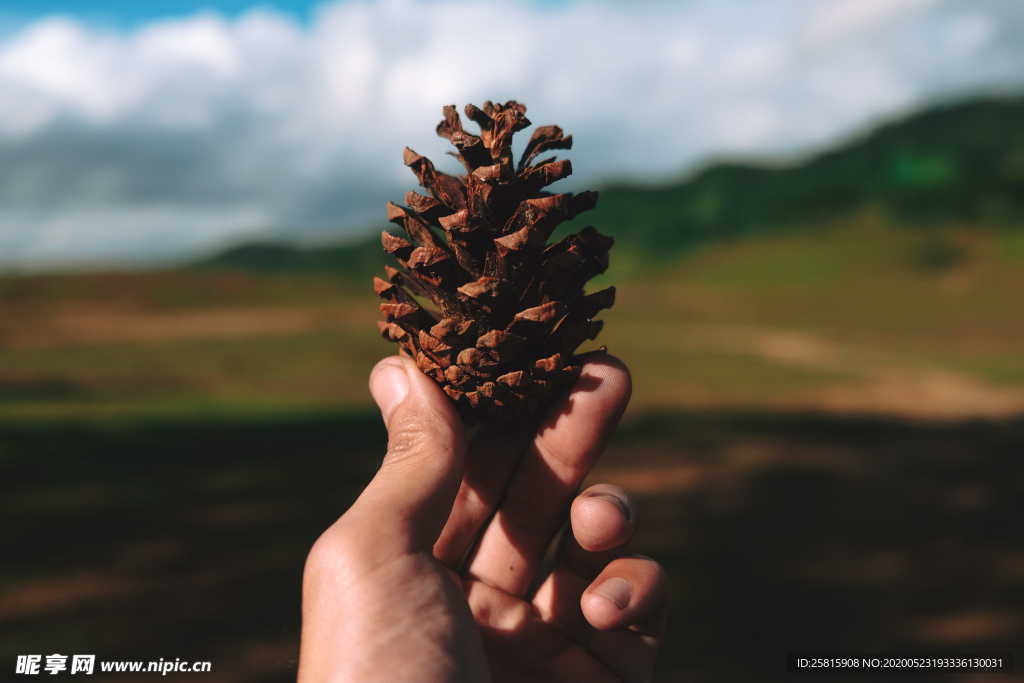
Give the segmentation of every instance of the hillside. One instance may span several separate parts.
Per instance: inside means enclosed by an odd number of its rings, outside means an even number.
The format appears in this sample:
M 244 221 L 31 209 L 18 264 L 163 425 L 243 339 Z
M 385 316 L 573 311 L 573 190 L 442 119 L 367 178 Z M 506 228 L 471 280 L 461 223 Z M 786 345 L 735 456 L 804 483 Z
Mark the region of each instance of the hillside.
M 996 223 L 1019 220 L 1024 212 L 1024 98 L 973 101 L 929 110 L 877 129 L 838 148 L 793 165 L 781 166 L 721 163 L 710 166 L 683 182 L 656 189 L 617 185 L 604 190 L 598 207 L 585 218 L 624 243 L 665 254 L 715 239 L 801 226 L 833 218 L 867 206 L 884 212 L 900 223 L 920 226 L 962 221 Z
M 789 165 L 723 162 L 710 165 L 686 179 L 660 187 L 613 185 L 602 190 L 598 207 L 562 228 L 562 233 L 590 223 L 619 240 L 620 250 L 669 257 L 695 246 L 730 237 L 797 228 L 844 216 L 865 208 L 883 212 L 899 223 L 918 227 L 961 221 L 984 224 L 1016 223 L 1024 214 L 1024 97 L 976 100 L 934 108 L 879 127 L 832 150 Z M 268 271 L 287 270 L 335 271 L 361 277 L 379 268 L 380 257 L 375 235 L 360 243 L 316 248 L 301 248 L 272 243 L 242 244 L 214 256 L 200 265 Z
M 201 268 L 228 269 L 267 273 L 296 271 L 311 272 L 329 272 L 345 276 L 351 279 L 366 279 L 379 270 L 382 256 L 379 240 L 375 230 L 373 237 L 350 243 L 321 246 L 297 246 L 276 242 L 250 242 L 231 247 L 195 265 Z

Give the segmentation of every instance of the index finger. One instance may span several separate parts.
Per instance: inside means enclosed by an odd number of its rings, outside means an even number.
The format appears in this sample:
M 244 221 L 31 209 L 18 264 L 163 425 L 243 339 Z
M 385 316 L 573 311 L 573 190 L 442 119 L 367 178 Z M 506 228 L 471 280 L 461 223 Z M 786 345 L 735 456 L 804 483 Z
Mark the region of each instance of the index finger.
M 600 455 L 626 407 L 631 393 L 631 382 L 628 370 L 622 362 L 612 356 L 600 355 L 588 360 L 572 390 L 554 408 L 542 425 L 535 439 L 512 476 L 498 509 L 484 533 L 468 567 L 468 575 L 514 595 L 524 595 L 534 578 L 547 545 L 566 519 L 572 498 Z

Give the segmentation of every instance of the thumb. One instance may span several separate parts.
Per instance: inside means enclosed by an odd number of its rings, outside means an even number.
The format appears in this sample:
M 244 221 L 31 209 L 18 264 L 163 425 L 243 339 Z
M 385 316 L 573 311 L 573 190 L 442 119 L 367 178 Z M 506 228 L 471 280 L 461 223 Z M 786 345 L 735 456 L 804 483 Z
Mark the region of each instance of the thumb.
M 388 534 L 396 534 L 409 550 L 431 550 L 448 517 L 461 480 L 465 449 L 464 428 L 450 401 L 433 380 L 423 374 L 409 358 L 394 356 L 380 361 L 373 369 L 369 380 L 370 392 L 380 408 L 388 433 L 388 447 L 381 466 L 357 502 L 360 516 Z

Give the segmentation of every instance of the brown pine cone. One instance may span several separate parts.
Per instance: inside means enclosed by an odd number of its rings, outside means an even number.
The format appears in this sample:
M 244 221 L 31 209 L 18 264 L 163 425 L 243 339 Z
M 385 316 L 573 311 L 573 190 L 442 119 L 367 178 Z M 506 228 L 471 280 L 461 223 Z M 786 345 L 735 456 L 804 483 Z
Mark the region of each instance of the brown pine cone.
M 454 106 L 446 106 L 436 132 L 454 145 L 466 173 L 455 177 L 436 170 L 431 161 L 406 147 L 404 158 L 430 196 L 408 191 L 404 206 L 388 203 L 388 220 L 402 226 L 407 238 L 384 232 L 381 244 L 402 268 L 385 267 L 387 279 L 374 278 L 374 290 L 382 299 L 381 335 L 399 344 L 402 353 L 415 359 L 419 368 L 441 385 L 467 422 L 512 420 L 538 414 L 579 375 L 580 359 L 574 353 L 583 341 L 597 337 L 603 323 L 592 319 L 615 301 L 614 286 L 588 295 L 582 289 L 588 280 L 606 269 L 612 240 L 590 226 L 549 246 L 548 239 L 559 224 L 596 205 L 597 192 L 551 194 L 542 188 L 572 173 L 569 160 L 534 159 L 546 150 L 571 148 L 572 140 L 557 125 L 536 128 L 517 166 L 512 163 L 512 134 L 530 125 L 525 106 L 514 101 L 496 105 L 488 101 L 480 108 L 467 104 L 464 114 L 481 128 L 478 136 L 466 131 Z

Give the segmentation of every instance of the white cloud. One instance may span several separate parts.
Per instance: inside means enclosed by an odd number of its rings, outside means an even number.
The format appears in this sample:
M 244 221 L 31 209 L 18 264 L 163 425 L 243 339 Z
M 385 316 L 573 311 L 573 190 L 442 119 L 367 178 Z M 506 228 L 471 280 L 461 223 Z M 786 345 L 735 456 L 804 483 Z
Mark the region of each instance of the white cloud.
M 34 265 L 74 261 L 173 257 L 255 231 L 290 228 L 293 238 L 332 234 L 382 220 L 381 202 L 413 186 L 414 178 L 400 163 L 406 143 L 445 165 L 446 144 L 431 133 L 442 104 L 515 98 L 528 103 L 535 124 L 557 122 L 575 135 L 573 187 L 615 177 L 655 180 L 722 152 L 748 154 L 790 152 L 818 145 L 880 116 L 890 115 L 947 93 L 1024 84 L 1024 7 L 1016 0 L 977 0 L 968 6 L 954 0 L 747 0 L 612 4 L 586 0 L 556 8 L 465 0 L 388 0 L 375 4 L 354 0 L 321 6 L 307 27 L 272 11 L 254 10 L 232 21 L 210 13 L 158 21 L 122 33 L 61 16 L 40 20 L 0 40 L 0 264 Z
M 816 4 L 806 29 L 806 36 L 815 43 L 833 42 L 847 36 L 874 30 L 934 5 L 937 0 L 832 0 Z
M 971 54 L 983 47 L 996 33 L 992 16 L 977 12 L 970 12 L 953 20 L 948 31 L 948 39 L 950 47 L 958 54 Z

